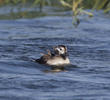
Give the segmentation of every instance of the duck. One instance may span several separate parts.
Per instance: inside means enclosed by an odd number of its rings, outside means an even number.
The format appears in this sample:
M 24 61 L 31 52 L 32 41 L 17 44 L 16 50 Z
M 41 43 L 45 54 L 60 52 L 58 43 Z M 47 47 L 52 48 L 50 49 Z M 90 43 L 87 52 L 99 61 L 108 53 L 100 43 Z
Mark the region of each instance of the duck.
M 53 50 L 54 52 L 49 51 L 51 50 L 47 50 L 48 53 L 47 54 L 43 54 L 43 56 L 42 56 L 38 59 L 34 60 L 38 63 L 41 64 L 43 64 L 51 66 L 56 66 L 69 65 L 70 63 L 70 61 L 68 57 L 67 48 L 65 45 L 59 45 L 54 47 L 53 46 Z

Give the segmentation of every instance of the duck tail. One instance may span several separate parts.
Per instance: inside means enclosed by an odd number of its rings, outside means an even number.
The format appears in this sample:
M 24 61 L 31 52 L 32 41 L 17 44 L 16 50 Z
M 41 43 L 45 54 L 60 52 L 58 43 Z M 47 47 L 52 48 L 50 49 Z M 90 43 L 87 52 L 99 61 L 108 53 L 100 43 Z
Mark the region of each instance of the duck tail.
M 35 63 L 36 62 L 40 63 L 40 59 L 35 59 Z
M 31 58 L 30 57 L 30 61 L 35 62 L 37 62 L 35 61 L 39 59 Z

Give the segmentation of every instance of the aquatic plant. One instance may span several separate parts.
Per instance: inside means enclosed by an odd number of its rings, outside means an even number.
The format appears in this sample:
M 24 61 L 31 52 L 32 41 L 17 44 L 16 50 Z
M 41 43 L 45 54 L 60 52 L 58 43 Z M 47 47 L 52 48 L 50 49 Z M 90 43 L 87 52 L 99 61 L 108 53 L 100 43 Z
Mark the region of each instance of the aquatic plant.
M 84 14 L 88 15 L 89 17 L 93 16 L 93 14 L 85 10 L 86 9 L 99 10 L 103 9 L 104 11 L 104 13 L 106 13 L 110 11 L 110 0 L 0 0 L 0 6 L 10 5 L 13 6 L 17 6 L 15 5 L 19 6 L 18 9 L 20 9 L 25 6 L 28 6 L 28 8 L 37 7 L 38 7 L 40 12 L 42 11 L 43 7 L 48 5 L 50 6 L 54 6 L 52 5 L 56 6 L 60 5 L 61 6 L 68 9 L 68 7 L 71 11 L 72 9 L 73 15 L 73 20 L 74 18 L 73 23 L 76 27 L 80 22 L 79 16 L 83 15 Z M 13 7 L 11 11 L 14 9 Z
M 64 6 L 71 8 L 73 13 L 73 25 L 77 27 L 80 22 L 80 19 L 77 17 L 83 14 L 86 14 L 90 16 L 88 17 L 92 17 L 94 15 L 92 13 L 85 11 L 83 5 L 82 6 L 83 0 L 73 0 L 71 4 L 67 3 L 66 0 L 64 1 L 65 0 L 60 0 L 61 4 Z
M 103 9 L 105 13 L 109 12 L 110 10 L 110 0 L 60 0 L 60 1 L 63 6 L 71 8 L 73 12 L 73 16 L 74 18 L 73 23 L 76 27 L 80 22 L 80 19 L 77 17 L 82 14 L 86 14 L 90 16 L 88 17 L 92 17 L 94 15 L 91 13 L 84 10 L 87 9 L 91 9 L 96 10 L 94 9 L 99 10 Z
M 105 14 L 106 13 L 110 11 L 110 0 L 94 0 L 94 4 L 93 9 L 100 10 L 100 9 L 104 9 Z
M 85 10 L 85 8 L 90 9 L 96 9 L 97 10 L 104 9 L 104 12 L 106 12 L 110 11 L 110 0 L 0 0 L 0 5 L 2 6 L 11 4 L 12 5 L 22 4 L 23 5 L 27 4 L 31 4 L 31 7 L 35 6 L 38 5 L 36 6 L 41 5 L 39 7 L 43 8 L 45 5 L 51 5 L 49 6 L 54 5 L 58 5 L 60 1 L 60 3 L 64 6 L 67 7 L 71 7 L 71 4 L 72 6 L 74 1 L 74 8 L 77 8 L 77 6 L 83 7 Z

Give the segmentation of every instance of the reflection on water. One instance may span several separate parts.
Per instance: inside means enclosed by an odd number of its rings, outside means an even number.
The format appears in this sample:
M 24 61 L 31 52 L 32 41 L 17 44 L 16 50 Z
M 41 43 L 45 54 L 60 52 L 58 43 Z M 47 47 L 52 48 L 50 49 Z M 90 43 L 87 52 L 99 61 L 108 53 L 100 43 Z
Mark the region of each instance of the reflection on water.
M 109 81 L 110 75 L 110 45 L 109 47 L 110 41 L 110 20 L 106 18 L 99 13 L 99 15 L 97 15 L 92 19 L 81 23 L 77 29 L 74 28 L 72 24 L 72 20 L 71 16 L 48 16 L 31 19 L 27 19 L 23 18 L 24 19 L 10 20 L 1 20 L 0 23 L 0 99 L 3 100 L 37 100 L 74 100 L 110 100 L 110 79 Z M 59 44 L 65 44 L 68 48 L 69 56 L 72 64 L 78 66 L 77 68 L 72 67 L 68 68 L 66 72 L 52 73 L 45 73 L 44 70 L 48 70 L 49 68 L 48 66 L 40 65 L 36 63 L 30 61 L 30 58 L 39 58 L 41 52 L 44 53 L 53 46 Z M 67 12 L 62 12 L 62 14 L 65 13 L 67 14 Z
M 50 6 L 43 7 L 42 11 L 40 11 L 38 7 L 18 7 L 20 6 L 16 7 L 18 6 L 13 7 L 15 6 L 9 7 L 11 6 L 4 6 L 6 7 L 1 7 L 0 10 L 0 20 L 9 19 L 7 20 L 12 19 L 18 19 L 25 18 L 23 19 L 28 18 L 33 18 L 47 16 L 47 15 L 52 16 L 52 15 L 56 16 L 60 16 L 65 15 L 66 16 L 71 15 L 73 14 L 69 11 L 65 12 L 67 11 L 63 8 L 59 8 L 61 9 L 54 7 L 48 7 Z

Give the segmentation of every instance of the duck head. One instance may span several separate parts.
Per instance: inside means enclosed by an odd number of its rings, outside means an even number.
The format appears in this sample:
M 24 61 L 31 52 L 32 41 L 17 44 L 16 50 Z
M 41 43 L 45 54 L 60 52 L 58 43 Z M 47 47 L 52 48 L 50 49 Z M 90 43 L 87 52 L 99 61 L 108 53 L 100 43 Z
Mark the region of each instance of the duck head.
M 63 57 L 64 59 L 67 55 L 68 57 L 67 52 L 67 47 L 63 45 L 59 45 L 53 48 L 54 49 L 55 55 L 59 55 Z

